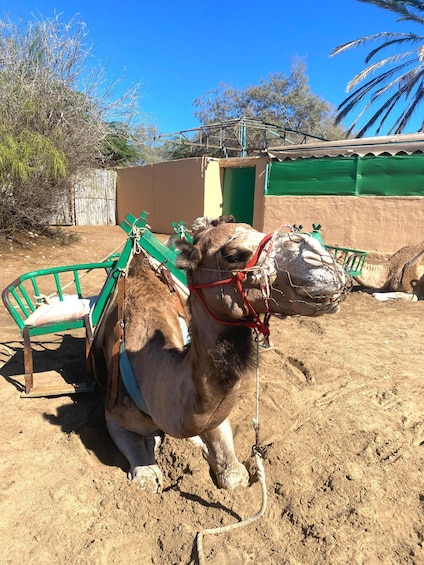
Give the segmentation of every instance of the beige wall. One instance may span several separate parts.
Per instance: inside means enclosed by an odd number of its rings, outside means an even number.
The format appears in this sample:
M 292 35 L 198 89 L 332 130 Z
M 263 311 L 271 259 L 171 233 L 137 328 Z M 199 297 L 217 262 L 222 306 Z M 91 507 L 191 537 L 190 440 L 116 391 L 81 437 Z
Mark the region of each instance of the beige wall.
M 222 204 L 222 195 L 218 160 L 206 158 L 192 158 L 118 170 L 117 183 L 117 212 L 118 224 L 124 219 L 127 213 L 131 213 L 137 216 L 144 210 L 149 213 L 148 222 L 154 232 L 159 233 L 172 233 L 171 223 L 175 221 L 182 221 L 190 223 L 199 216 L 209 216 L 214 217 L 220 215 Z
M 424 241 L 424 197 L 404 197 L 282 196 L 263 196 L 264 190 L 267 158 L 233 159 L 214 159 L 205 157 L 180 160 L 118 170 L 117 183 L 117 218 L 120 223 L 129 212 L 137 216 L 144 210 L 149 213 L 148 221 L 154 233 L 172 233 L 172 221 L 183 221 L 190 224 L 199 216 L 218 217 L 222 212 L 222 181 L 224 168 L 228 166 L 256 166 L 253 226 L 260 231 L 271 232 L 282 224 L 302 224 L 306 232 L 312 230 L 312 223 L 319 223 L 324 241 L 328 244 L 368 251 L 392 253 L 405 245 Z
M 377 197 L 305 196 L 295 197 L 269 196 L 264 198 L 264 231 L 271 232 L 283 223 L 303 225 L 304 232 L 312 230 L 312 223 L 322 224 L 321 234 L 326 244 L 368 251 L 377 251 L 387 253 L 393 253 L 403 246 L 414 243 L 418 243 L 424 240 L 424 197 Z

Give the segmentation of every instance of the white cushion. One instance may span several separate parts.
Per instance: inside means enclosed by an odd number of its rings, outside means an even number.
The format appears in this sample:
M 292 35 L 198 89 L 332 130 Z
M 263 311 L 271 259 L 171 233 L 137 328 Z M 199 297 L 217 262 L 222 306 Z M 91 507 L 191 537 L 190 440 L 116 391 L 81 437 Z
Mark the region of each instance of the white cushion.
M 25 325 L 30 326 L 39 326 L 51 323 L 77 320 L 82 318 L 87 314 L 89 314 L 92 301 L 88 298 L 81 299 L 76 295 L 64 295 L 64 300 L 60 301 L 58 297 L 54 297 L 49 304 L 43 304 L 37 307 L 35 311 L 24 321 Z

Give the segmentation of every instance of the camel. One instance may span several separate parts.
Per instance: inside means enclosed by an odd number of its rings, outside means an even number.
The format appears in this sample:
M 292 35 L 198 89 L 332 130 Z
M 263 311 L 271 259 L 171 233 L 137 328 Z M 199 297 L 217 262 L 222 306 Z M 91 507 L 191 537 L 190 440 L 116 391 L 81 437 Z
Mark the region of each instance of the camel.
M 190 292 L 186 305 L 189 320 L 190 342 L 185 344 L 175 296 L 149 266 L 149 258 L 141 254 L 133 256 L 126 278 L 124 298 L 111 307 L 104 323 L 104 352 L 108 373 L 108 386 L 105 414 L 107 426 L 111 437 L 130 464 L 129 478 L 145 492 L 161 492 L 162 474 L 155 460 L 155 449 L 164 433 L 176 438 L 192 438 L 200 444 L 219 488 L 232 489 L 250 484 L 248 471 L 236 457 L 231 427 L 228 417 L 237 399 L 242 379 L 251 370 L 255 349 L 254 336 L 267 335 L 269 331 L 267 320 L 270 315 L 283 317 L 295 315 L 318 316 L 337 311 L 348 290 L 347 276 L 331 255 L 311 235 L 298 233 L 260 233 L 247 224 L 222 222 L 222 218 L 195 232 L 193 243 L 180 239 L 177 266 L 186 270 Z M 123 385 L 121 373 L 116 391 L 116 338 L 113 331 L 118 327 L 120 346 L 128 358 L 144 403 L 141 410 Z
M 383 301 L 394 299 L 401 300 L 415 301 L 420 299 L 424 299 L 424 241 L 418 244 L 406 246 L 400 249 L 386 260 L 372 262 L 367 258 L 360 276 L 355 277 L 356 282 L 361 286 L 371 291 L 376 299 Z

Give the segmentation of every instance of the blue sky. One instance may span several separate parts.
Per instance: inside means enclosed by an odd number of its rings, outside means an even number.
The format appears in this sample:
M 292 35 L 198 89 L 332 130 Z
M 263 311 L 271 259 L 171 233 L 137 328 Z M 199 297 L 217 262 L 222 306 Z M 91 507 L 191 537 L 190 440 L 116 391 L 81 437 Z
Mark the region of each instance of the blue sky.
M 95 0 L 14 0 L 0 0 L 1 15 L 8 14 L 14 19 L 20 16 L 27 21 L 33 13 L 38 17 L 49 17 L 62 12 L 62 21 L 67 21 L 76 15 L 86 23 L 95 56 L 106 65 L 111 80 L 125 71 L 125 86 L 141 82 L 140 110 L 154 122 L 163 134 L 199 126 L 194 114 L 193 100 L 224 83 L 240 89 L 257 84 L 271 73 L 282 72 L 288 74 L 293 57 L 300 57 L 305 61 L 311 90 L 336 106 L 344 99 L 346 85 L 351 78 L 364 67 L 363 58 L 370 48 L 354 50 L 330 59 L 329 54 L 334 47 L 351 39 L 382 31 L 401 31 L 394 14 L 356 0 L 265 0 L 259 2 L 232 0 L 226 3 L 217 3 L 188 0 L 125 0 L 121 3 Z M 405 133 L 416 131 L 413 124 Z

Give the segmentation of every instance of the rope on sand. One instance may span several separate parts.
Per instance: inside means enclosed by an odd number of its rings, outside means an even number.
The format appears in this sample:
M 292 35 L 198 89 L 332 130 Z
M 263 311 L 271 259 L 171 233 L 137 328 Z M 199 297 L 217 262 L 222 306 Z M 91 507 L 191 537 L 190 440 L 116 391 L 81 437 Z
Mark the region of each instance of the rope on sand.
M 204 556 L 203 547 L 203 535 L 213 535 L 231 531 L 235 529 L 249 525 L 261 517 L 265 513 L 267 502 L 267 495 L 265 475 L 262 458 L 262 456 L 259 452 L 255 452 L 255 459 L 257 467 L 257 476 L 262 488 L 262 506 L 258 513 L 249 518 L 230 525 L 211 529 L 205 529 L 197 533 L 197 552 L 199 565 L 205 565 L 206 561 Z
M 252 421 L 255 432 L 255 436 L 256 442 L 253 448 L 257 469 L 257 476 L 262 488 L 262 505 L 257 514 L 249 518 L 227 526 L 210 529 L 205 529 L 197 533 L 197 552 L 199 565 L 206 565 L 203 549 L 203 535 L 213 535 L 231 531 L 249 525 L 261 517 L 265 513 L 267 502 L 267 493 L 265 475 L 263 464 L 263 456 L 266 450 L 260 447 L 259 436 L 260 425 L 259 420 L 259 349 L 260 341 L 258 333 L 256 337 L 256 416 Z

